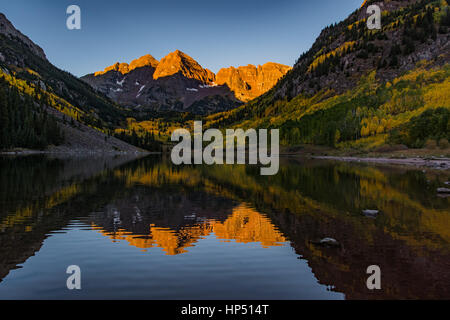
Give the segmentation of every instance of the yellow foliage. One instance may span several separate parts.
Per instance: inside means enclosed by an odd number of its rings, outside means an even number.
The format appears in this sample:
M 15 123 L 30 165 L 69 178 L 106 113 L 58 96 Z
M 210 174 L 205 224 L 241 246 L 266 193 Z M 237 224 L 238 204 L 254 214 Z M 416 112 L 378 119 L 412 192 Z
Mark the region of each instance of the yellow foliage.
M 41 93 L 38 97 L 40 99 L 43 94 L 47 97 L 51 107 L 52 107 L 70 117 L 76 119 L 80 115 L 82 115 L 86 113 L 74 106 L 68 102 L 64 99 L 50 92 L 40 89 Z M 33 83 L 29 84 L 24 80 L 15 77 L 6 73 L 0 68 L 0 77 L 2 77 L 12 86 L 17 88 L 20 92 L 30 96 L 36 95 L 36 87 Z M 35 74 L 39 76 L 37 73 L 30 69 L 27 69 L 27 72 Z
M 354 47 L 356 43 L 355 41 L 348 41 L 350 42 L 345 42 L 344 44 L 332 51 L 326 54 L 323 54 L 317 57 L 311 64 L 308 71 L 310 71 L 315 68 L 322 63 L 328 58 L 334 55 L 338 55 L 345 51 L 345 50 L 350 49 Z

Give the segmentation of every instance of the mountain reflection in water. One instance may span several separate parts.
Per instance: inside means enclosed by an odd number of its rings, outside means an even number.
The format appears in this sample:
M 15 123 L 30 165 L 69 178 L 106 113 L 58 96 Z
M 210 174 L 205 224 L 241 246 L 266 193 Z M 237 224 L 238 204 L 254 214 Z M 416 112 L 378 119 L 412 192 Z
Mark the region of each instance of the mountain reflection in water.
M 256 166 L 172 166 L 169 161 L 155 156 L 139 159 L 123 157 L 77 158 L 60 159 L 34 156 L 0 159 L 1 176 L 0 188 L 0 298 L 61 298 L 65 299 L 90 298 L 182 298 L 359 299 L 410 299 L 421 298 L 450 299 L 450 221 L 449 198 L 437 196 L 436 191 L 450 176 L 448 171 L 431 172 L 412 168 L 384 167 L 324 161 L 302 161 L 283 159 L 278 176 L 261 177 Z M 83 290 L 76 296 L 65 288 L 65 268 L 71 264 L 79 264 L 83 273 Z M 371 265 L 379 265 L 382 271 L 382 291 L 369 291 L 366 286 L 366 268 Z M 324 247 L 314 244 L 325 236 L 339 240 L 340 247 Z M 362 215 L 363 209 L 377 209 L 381 213 L 373 218 Z
M 149 226 L 148 235 L 140 235 L 130 230 L 134 228 L 124 223 L 120 222 L 121 228 L 103 228 L 97 225 L 93 221 L 92 228 L 99 231 L 104 235 L 113 240 L 125 240 L 131 245 L 143 249 L 147 249 L 153 247 L 161 247 L 167 255 L 174 255 L 188 252 L 186 248 L 193 246 L 199 240 L 213 233 L 219 240 L 228 241 L 234 240 L 239 243 L 248 243 L 255 242 L 266 248 L 272 246 L 278 246 L 287 241 L 271 222 L 269 218 L 250 208 L 242 204 L 232 209 L 231 213 L 228 217 L 224 217 L 222 221 L 215 219 L 209 219 L 204 216 L 198 217 L 195 212 L 190 216 L 185 216 L 184 219 L 192 223 L 176 229 L 158 227 L 154 224 L 148 224 L 142 221 L 141 210 L 136 206 L 123 208 L 123 210 L 119 210 L 115 207 L 112 209 L 113 215 L 118 216 L 120 211 L 120 216 L 125 216 L 126 221 L 131 222 L 133 226 L 137 223 L 142 223 L 146 226 Z

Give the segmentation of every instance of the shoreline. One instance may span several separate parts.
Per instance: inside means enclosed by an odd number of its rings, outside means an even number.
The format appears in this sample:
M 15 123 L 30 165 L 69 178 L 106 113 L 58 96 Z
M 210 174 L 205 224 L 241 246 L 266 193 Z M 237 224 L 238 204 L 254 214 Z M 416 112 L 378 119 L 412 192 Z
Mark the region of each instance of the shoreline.
M 17 156 L 40 155 L 71 155 L 75 156 L 96 155 L 128 155 L 132 154 L 137 155 L 150 155 L 163 154 L 160 152 L 138 151 L 120 151 L 90 150 L 78 150 L 74 150 L 68 151 L 59 150 L 61 151 L 53 150 L 55 151 L 49 150 L 32 150 L 0 151 L 0 156 Z
M 332 156 L 304 154 L 299 153 L 293 154 L 280 153 L 280 157 L 290 157 L 323 160 L 330 160 L 346 162 L 355 162 L 359 163 L 363 162 L 367 163 L 393 165 L 405 165 L 419 167 L 424 167 L 443 170 L 450 170 L 450 158 L 442 157 L 443 158 L 435 157 L 381 157 L 341 156 Z M 54 155 L 79 156 L 110 155 L 110 156 L 127 155 L 145 156 L 148 155 L 161 155 L 165 152 L 135 151 L 117 151 L 95 150 L 97 151 L 79 149 L 75 150 L 24 150 L 0 151 L 0 156 L 18 156 L 41 155 Z
M 409 158 L 396 158 L 374 157 L 362 157 L 340 156 L 309 156 L 313 159 L 330 160 L 335 160 L 345 162 L 361 162 L 381 164 L 406 165 L 431 168 L 435 169 L 448 170 L 450 169 L 450 158 L 436 158 L 432 157 L 426 158 L 413 157 Z

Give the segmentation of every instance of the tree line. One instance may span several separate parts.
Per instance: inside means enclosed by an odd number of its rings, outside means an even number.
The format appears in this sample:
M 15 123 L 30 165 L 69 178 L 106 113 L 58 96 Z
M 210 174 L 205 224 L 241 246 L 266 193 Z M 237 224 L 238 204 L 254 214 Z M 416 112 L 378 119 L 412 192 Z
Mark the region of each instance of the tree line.
M 118 133 L 114 133 L 114 137 L 115 137 L 123 141 L 142 149 L 154 152 L 162 152 L 162 143 L 156 140 L 154 134 L 147 131 L 136 132 L 135 130 L 129 131 L 124 130 Z
M 50 145 L 61 145 L 64 141 L 64 134 L 59 126 L 55 117 L 48 114 L 45 106 L 42 101 L 28 95 L 21 95 L 18 89 L 9 85 L 9 83 L 2 77 L 0 77 L 0 150 L 4 150 L 16 148 L 20 148 L 43 149 Z

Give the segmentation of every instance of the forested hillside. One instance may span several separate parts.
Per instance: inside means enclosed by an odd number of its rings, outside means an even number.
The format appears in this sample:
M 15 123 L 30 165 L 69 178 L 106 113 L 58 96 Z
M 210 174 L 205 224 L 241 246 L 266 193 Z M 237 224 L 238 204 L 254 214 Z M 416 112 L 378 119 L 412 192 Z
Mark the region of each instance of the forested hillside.
M 8 82 L 0 77 L 0 126 L 1 130 L 0 139 L 0 149 L 8 149 L 14 147 L 41 149 L 49 145 L 61 145 L 64 141 L 64 135 L 54 116 L 48 114 L 43 100 L 37 103 L 27 95 L 25 99 L 20 95 L 17 88 L 9 86 Z
M 310 144 L 357 148 L 365 150 L 388 144 L 403 144 L 409 147 L 422 147 L 430 139 L 434 139 L 438 144 L 447 145 L 450 138 L 449 113 L 450 109 L 450 50 L 449 45 L 450 11 L 446 0 L 433 1 L 368 1 L 364 7 L 356 11 L 344 21 L 325 28 L 310 50 L 301 56 L 293 69 L 268 93 L 235 110 L 210 116 L 206 119 L 208 127 L 281 128 L 281 140 L 284 145 Z M 382 30 L 368 30 L 366 22 L 366 9 L 372 2 L 382 7 Z

